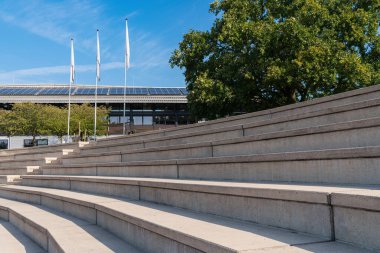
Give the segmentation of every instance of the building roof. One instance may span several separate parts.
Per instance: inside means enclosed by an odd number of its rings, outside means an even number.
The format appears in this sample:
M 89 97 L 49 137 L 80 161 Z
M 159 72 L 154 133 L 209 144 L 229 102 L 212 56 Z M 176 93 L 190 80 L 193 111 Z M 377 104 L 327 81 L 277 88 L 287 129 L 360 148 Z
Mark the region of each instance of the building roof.
M 67 85 L 41 85 L 1 84 L 0 87 L 0 103 L 6 103 L 29 102 L 40 103 L 67 103 L 70 87 Z M 186 95 L 188 94 L 186 88 L 176 88 L 170 87 L 166 88 L 162 87 L 127 87 L 125 90 L 125 99 L 127 103 L 187 103 Z M 98 86 L 97 95 L 98 93 L 98 103 L 122 103 L 124 100 L 124 86 L 103 86 Z M 71 101 L 74 103 L 94 103 L 96 86 L 82 85 L 73 85 L 71 88 Z

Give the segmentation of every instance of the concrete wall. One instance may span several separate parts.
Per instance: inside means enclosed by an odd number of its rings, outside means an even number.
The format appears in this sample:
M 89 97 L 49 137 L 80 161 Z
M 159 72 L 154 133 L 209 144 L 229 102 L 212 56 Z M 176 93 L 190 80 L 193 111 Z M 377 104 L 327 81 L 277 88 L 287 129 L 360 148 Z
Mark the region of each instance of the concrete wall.
M 5 136 L 0 136 L 0 140 L 8 140 L 8 149 L 12 149 L 23 148 L 24 146 L 24 140 L 27 139 L 31 139 L 34 137 L 30 136 L 14 136 L 9 138 Z M 61 142 L 57 136 L 38 136 L 40 137 L 36 137 L 36 139 L 48 139 L 49 146 L 50 145 L 61 144 Z

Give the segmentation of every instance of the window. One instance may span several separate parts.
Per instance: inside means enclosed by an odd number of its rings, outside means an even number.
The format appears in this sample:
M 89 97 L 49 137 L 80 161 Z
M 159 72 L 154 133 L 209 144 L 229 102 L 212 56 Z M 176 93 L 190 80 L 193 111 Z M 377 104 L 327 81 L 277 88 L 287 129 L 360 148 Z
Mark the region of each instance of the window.
M 34 144 L 32 139 L 24 139 L 24 147 L 42 146 L 44 146 L 48 145 L 48 139 L 36 139 Z
M 142 124 L 142 116 L 135 116 L 134 115 L 133 120 L 134 125 L 138 125 L 141 126 Z
M 24 139 L 24 147 L 33 147 L 34 146 L 33 141 L 32 139 Z
M 37 142 L 37 146 L 44 146 L 48 145 L 48 139 L 38 139 Z
M 4 139 L 1 139 L 0 142 L 0 149 L 8 149 L 8 140 Z
M 143 123 L 145 126 L 149 126 L 150 124 L 150 127 L 153 123 L 153 117 L 151 116 L 143 116 Z

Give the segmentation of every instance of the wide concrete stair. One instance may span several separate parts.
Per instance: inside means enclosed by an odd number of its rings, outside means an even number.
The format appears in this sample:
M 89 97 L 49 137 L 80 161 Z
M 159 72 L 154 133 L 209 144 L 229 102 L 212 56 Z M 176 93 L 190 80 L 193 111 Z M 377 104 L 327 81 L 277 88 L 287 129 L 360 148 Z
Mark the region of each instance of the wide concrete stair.
M 87 143 L 82 142 L 80 143 L 75 143 L 59 145 L 44 146 L 28 148 L 20 149 L 3 150 L 0 154 L 0 176 L 12 175 L 16 175 L 33 174 L 39 169 L 39 167 L 52 162 L 62 157 L 78 151 L 80 147 L 84 147 Z
M 3 220 L 7 221 L 34 241 L 39 247 L 48 252 L 135 252 L 139 252 L 132 247 L 115 236 L 112 235 L 95 225 L 89 222 L 43 207 L 9 200 L 0 198 L 0 216 Z M 9 243 L 3 243 L 6 245 Z
M 114 144 L 119 142 L 124 143 L 127 139 L 128 141 L 137 140 L 141 140 L 159 137 L 176 135 L 190 132 L 194 133 L 205 130 L 213 130 L 228 126 L 233 126 L 258 122 L 272 119 L 293 117 L 295 115 L 306 115 L 314 112 L 326 110 L 334 110 L 339 107 L 342 108 L 346 107 L 349 112 L 349 106 L 356 106 L 364 102 L 363 107 L 366 102 L 370 104 L 380 98 L 380 85 L 370 87 L 356 90 L 322 98 L 316 99 L 301 103 L 276 108 L 242 115 L 224 118 L 207 122 L 184 126 L 177 127 L 173 129 L 158 131 L 147 132 L 133 135 L 134 136 L 120 137 L 120 136 L 111 138 L 99 139 L 98 144 L 110 142 Z M 356 117 L 361 117 L 359 112 Z
M 44 250 L 55 253 L 57 248 L 64 252 L 76 252 L 74 248 L 64 243 L 82 230 L 86 231 L 83 241 L 94 239 L 90 243 L 78 245 L 79 252 L 104 252 L 122 250 L 118 252 L 315 252 L 380 252 L 380 141 L 379 137 L 380 117 L 380 86 L 375 86 L 294 105 L 194 125 L 124 137 L 104 139 L 88 145 L 39 167 L 33 175 L 9 176 L 9 184 L 0 186 L 0 204 L 8 215 L 2 217 Z M 12 213 L 22 215 L 22 219 L 48 232 L 38 238 L 10 219 Z M 76 224 L 65 237 L 59 237 L 62 224 Z M 1 161 L 4 169 L 14 161 L 29 161 L 29 156 Z M 38 217 L 46 215 L 53 222 L 45 222 Z M 45 241 L 53 241 L 52 246 L 47 247 Z M 115 243 L 101 243 L 106 238 Z
M 352 104 L 323 109 L 314 112 L 275 117 L 274 119 L 261 120 L 251 123 L 256 117 L 251 120 L 241 124 L 233 125 L 234 121 L 230 122 L 230 126 L 221 126 L 218 128 L 211 128 L 206 125 L 201 129 L 198 127 L 192 127 L 184 128 L 179 134 L 175 129 L 169 132 L 167 131 L 147 133 L 140 135 L 124 137 L 117 139 L 111 138 L 99 141 L 96 145 L 88 145 L 81 150 L 81 154 L 115 151 L 121 151 L 130 149 L 176 145 L 185 144 L 208 141 L 214 141 L 261 134 L 292 130 L 336 123 L 372 118 L 380 117 L 380 99 L 371 99 L 373 100 L 359 102 Z M 165 132 L 166 136 L 159 136 Z M 123 141 L 127 138 L 128 141 Z
M 81 164 L 91 162 L 121 162 L 178 159 L 230 156 L 288 152 L 344 148 L 374 146 L 380 144 L 379 140 L 380 134 L 380 118 L 369 118 L 360 120 L 324 125 L 319 125 L 311 127 L 252 135 L 222 140 L 196 142 L 198 143 L 170 145 L 166 145 L 154 147 L 137 147 L 126 145 L 123 147 L 124 151 L 116 151 L 98 152 L 96 148 L 94 153 L 78 154 L 70 155 L 52 163 L 59 163 L 64 165 L 73 164 Z
M 2 252 L 23 253 L 45 253 L 46 251 L 44 250 L 35 243 L 11 224 L 8 222 L 0 220 L 0 243 Z

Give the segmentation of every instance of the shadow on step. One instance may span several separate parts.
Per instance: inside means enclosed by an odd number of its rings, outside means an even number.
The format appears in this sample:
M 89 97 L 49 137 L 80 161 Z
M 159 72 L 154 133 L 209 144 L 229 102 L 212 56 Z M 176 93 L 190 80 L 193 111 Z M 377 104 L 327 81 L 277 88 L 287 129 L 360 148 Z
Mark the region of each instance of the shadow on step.
M 45 253 L 45 251 L 37 245 L 30 239 L 8 222 L 0 220 L 0 238 L 1 252 L 14 252 L 37 253 Z
M 98 243 L 100 243 L 113 252 L 118 253 L 125 253 L 126 249 L 129 245 L 124 245 L 124 243 L 122 248 L 119 242 L 120 238 L 116 237 L 112 234 L 96 225 L 83 220 L 72 216 L 60 211 L 55 210 L 41 205 L 30 204 L 37 207 L 40 209 L 58 216 L 72 223 L 81 230 L 80 234 L 87 234 L 92 237 L 96 239 Z M 75 233 L 72 237 L 73 241 L 72 244 L 75 244 Z M 131 252 L 137 252 L 132 247 L 128 250 Z M 65 230 L 64 226 L 62 229 L 60 230 Z M 74 232 L 78 234 L 78 231 Z M 58 233 L 60 231 L 55 231 Z

